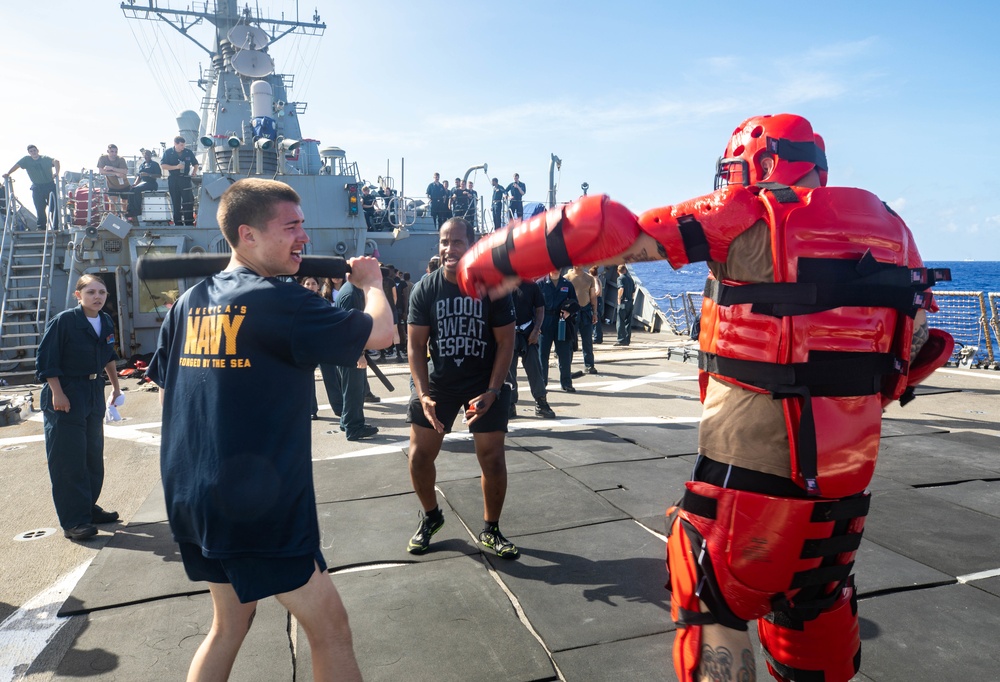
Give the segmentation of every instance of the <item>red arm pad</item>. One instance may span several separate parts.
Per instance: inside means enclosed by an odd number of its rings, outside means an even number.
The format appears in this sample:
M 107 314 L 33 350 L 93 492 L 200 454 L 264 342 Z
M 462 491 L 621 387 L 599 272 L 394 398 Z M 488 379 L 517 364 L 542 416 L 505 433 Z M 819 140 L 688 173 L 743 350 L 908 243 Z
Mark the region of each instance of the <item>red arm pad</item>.
M 757 196 L 758 188 L 733 185 L 710 194 L 674 205 L 650 210 L 639 218 L 640 229 L 655 239 L 665 249 L 667 259 L 674 268 L 693 262 L 712 260 L 722 262 L 726 260 L 729 246 L 733 239 L 766 215 L 765 205 Z
M 928 333 L 928 338 L 916 357 L 912 359 L 907 376 L 907 387 L 900 399 L 900 404 L 904 406 L 914 398 L 913 388 L 926 379 L 937 369 L 944 366 L 953 353 L 954 347 L 954 339 L 949 333 L 941 329 L 931 328 Z
M 480 239 L 460 261 L 457 282 L 465 295 L 477 296 L 479 291 L 499 285 L 505 277 L 515 276 L 525 279 L 539 278 L 555 269 L 578 264 L 588 264 L 612 258 L 626 251 L 640 234 L 637 217 L 624 206 L 603 195 L 594 195 L 551 210 Z

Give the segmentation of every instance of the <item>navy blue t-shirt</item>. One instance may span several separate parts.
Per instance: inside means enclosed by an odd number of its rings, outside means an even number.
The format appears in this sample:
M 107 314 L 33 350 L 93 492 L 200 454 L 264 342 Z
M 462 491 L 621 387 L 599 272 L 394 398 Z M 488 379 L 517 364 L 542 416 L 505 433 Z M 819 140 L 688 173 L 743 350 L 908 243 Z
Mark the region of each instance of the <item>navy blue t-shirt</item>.
M 311 464 L 310 396 L 314 394 L 314 370 L 318 363 L 355 366 L 373 327 L 371 318 L 363 313 L 332 308 L 326 300 L 299 285 L 260 276 L 245 267 L 215 275 L 185 292 L 166 316 L 147 374 L 164 390 L 161 467 L 168 516 L 175 541 L 197 544 L 208 558 L 259 556 L 274 557 L 310 555 L 320 546 Z
M 436 394 L 462 399 L 478 395 L 487 389 L 496 353 L 496 341 L 492 329 L 512 324 L 515 319 L 513 304 L 509 294 L 492 302 L 489 298 L 475 299 L 464 295 L 456 284 L 449 282 L 444 276 L 443 267 L 422 278 L 414 287 L 410 295 L 408 324 L 430 327 L 429 346 L 433 370 L 430 374 L 431 390 Z

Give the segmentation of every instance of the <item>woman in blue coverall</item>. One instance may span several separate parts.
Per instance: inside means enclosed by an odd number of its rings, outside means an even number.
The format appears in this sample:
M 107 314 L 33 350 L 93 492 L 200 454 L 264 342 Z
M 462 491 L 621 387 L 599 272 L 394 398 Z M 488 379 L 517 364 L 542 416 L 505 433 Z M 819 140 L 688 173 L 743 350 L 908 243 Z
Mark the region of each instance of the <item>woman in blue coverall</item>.
M 102 311 L 107 297 L 106 285 L 98 276 L 85 274 L 78 281 L 74 295 L 81 305 L 57 315 L 48 323 L 37 352 L 36 377 L 45 383 L 41 393 L 47 461 L 56 511 L 65 536 L 73 540 L 81 540 L 97 535 L 96 524 L 118 521 L 118 513 L 102 509 L 96 504 L 102 490 L 104 475 L 103 446 L 104 442 L 103 423 L 106 408 L 121 395 L 116 368 L 115 336 L 112 318 Z M 106 405 L 104 398 L 104 374 L 110 381 L 114 390 Z

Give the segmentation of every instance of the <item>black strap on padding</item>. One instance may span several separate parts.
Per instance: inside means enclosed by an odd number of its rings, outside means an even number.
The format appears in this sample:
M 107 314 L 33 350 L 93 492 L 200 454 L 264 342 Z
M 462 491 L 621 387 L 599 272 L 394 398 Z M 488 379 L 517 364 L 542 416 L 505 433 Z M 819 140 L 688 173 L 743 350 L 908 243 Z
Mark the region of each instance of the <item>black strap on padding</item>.
M 794 574 L 791 582 L 790 589 L 797 589 L 811 586 L 824 585 L 830 583 L 838 583 L 847 579 L 850 575 L 853 569 L 854 561 L 844 564 L 840 564 L 828 566 L 823 566 L 798 572 Z
M 788 139 L 767 137 L 766 144 L 768 151 L 782 159 L 789 162 L 804 161 L 812 163 L 822 170 L 828 170 L 828 166 L 825 152 L 814 140 L 806 141 L 793 141 Z
M 804 363 L 781 364 L 730 358 L 706 352 L 699 352 L 699 369 L 716 375 L 728 377 L 770 392 L 778 397 L 784 394 L 802 395 L 796 389 L 808 388 L 811 395 L 819 397 L 841 397 L 871 395 L 881 392 L 881 378 L 886 375 L 904 373 L 905 367 L 895 355 L 888 353 L 867 353 L 812 351 L 809 355 L 809 361 Z
M 546 214 L 546 229 L 545 242 L 549 258 L 554 267 L 559 269 L 573 265 L 569 256 L 563 232 L 563 220 L 565 216 L 565 207 L 557 213 L 551 210 Z
M 716 618 L 709 612 L 704 612 L 693 611 L 680 607 L 678 608 L 679 616 L 677 621 L 677 625 L 683 627 L 701 625 L 707 625 L 716 624 Z
M 684 215 L 677 219 L 679 229 L 687 258 L 689 263 L 701 262 L 710 260 L 710 247 L 702 225 L 693 215 Z
M 695 515 L 705 518 L 712 519 L 716 519 L 717 513 L 717 500 L 706 496 L 701 495 L 690 490 L 686 490 L 679 506 L 685 510 Z
M 493 248 L 491 254 L 494 267 L 501 273 L 506 276 L 515 276 L 517 273 L 512 269 L 510 258 L 510 254 L 515 248 L 512 229 L 508 229 L 504 244 Z
M 798 203 L 800 200 L 797 194 L 789 186 L 778 183 L 768 182 L 759 182 L 757 186 L 771 193 L 779 203 L 787 204 L 792 203 Z
M 807 363 L 780 364 L 729 358 L 705 352 L 699 352 L 699 369 L 717 375 L 731 378 L 770 392 L 774 399 L 801 398 L 802 410 L 797 441 L 798 468 L 804 480 L 806 493 L 811 496 L 822 495 L 818 485 L 818 451 L 812 402 L 812 397 L 840 397 L 874 395 L 880 393 L 883 376 L 905 374 L 907 367 L 898 357 L 888 353 L 862 353 L 811 351 Z
M 837 555 L 848 552 L 856 551 L 860 545 L 862 536 L 859 532 L 845 535 L 821 539 L 805 540 L 800 557 L 804 560 Z
M 810 522 L 815 523 L 848 520 L 867 516 L 870 507 L 871 495 L 860 495 L 833 501 L 819 501 L 814 504 Z
M 883 307 L 895 309 L 912 316 L 921 308 L 930 307 L 931 298 L 925 291 L 937 282 L 950 280 L 950 271 L 943 269 L 909 268 L 876 261 L 869 250 L 861 259 L 798 258 L 797 282 L 747 284 L 734 286 L 725 284 L 713 279 L 707 280 L 704 295 L 720 305 L 752 304 L 752 312 L 778 317 L 812 314 L 839 307 Z

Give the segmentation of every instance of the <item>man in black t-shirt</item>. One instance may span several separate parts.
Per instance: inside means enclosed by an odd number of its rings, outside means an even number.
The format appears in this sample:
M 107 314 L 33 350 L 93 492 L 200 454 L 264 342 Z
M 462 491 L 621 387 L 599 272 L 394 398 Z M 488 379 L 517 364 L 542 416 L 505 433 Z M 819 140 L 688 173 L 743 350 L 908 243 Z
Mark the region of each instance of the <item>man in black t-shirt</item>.
M 406 420 L 411 424 L 409 458 L 411 480 L 423 509 L 420 524 L 407 549 L 416 555 L 427 551 L 431 537 L 445 523 L 435 494 L 435 463 L 445 436 L 463 406 L 481 467 L 484 499 L 484 530 L 479 534 L 480 543 L 503 558 L 514 559 L 520 554 L 516 546 L 501 534 L 498 524 L 506 493 L 507 477 L 504 443 L 511 389 L 504 383 L 511 361 L 514 343 L 514 309 L 508 294 L 497 300 L 471 298 L 462 294 L 457 285 L 457 264 L 474 239 L 473 227 L 462 218 L 451 218 L 440 229 L 439 250 L 441 267 L 417 283 L 410 296 L 408 326 L 409 364 L 415 387 Z M 434 370 L 428 370 L 428 349 Z
M 512 398 L 509 416 L 513 418 L 517 416 L 515 406 L 518 400 L 517 371 L 517 363 L 520 358 L 527 376 L 532 396 L 535 400 L 535 415 L 551 419 L 555 418 L 555 414 L 548 404 L 546 398 L 545 380 L 540 358 L 539 339 L 545 311 L 545 300 L 537 283 L 523 280 L 511 294 L 514 304 L 516 319 L 515 323 L 516 327 L 515 346 L 507 381 L 512 388 Z
M 318 363 L 354 364 L 365 348 L 380 348 L 391 338 L 391 314 L 381 288 L 381 275 L 375 258 L 352 258 L 348 280 L 367 294 L 364 312 L 338 310 L 304 287 L 279 279 L 297 272 L 307 237 L 298 195 L 286 184 L 262 179 L 243 179 L 231 185 L 221 197 L 217 219 L 233 254 L 226 270 L 188 289 L 167 313 L 147 374 L 161 389 L 164 424 L 161 448 L 161 474 L 169 523 L 189 579 L 208 582 L 214 609 L 213 633 L 203 641 L 191 665 L 189 679 L 225 679 L 254 616 L 257 600 L 272 595 L 307 629 L 316 677 L 360 680 L 344 606 L 328 574 L 320 543 L 311 460 L 310 400 L 315 395 L 314 372 Z

